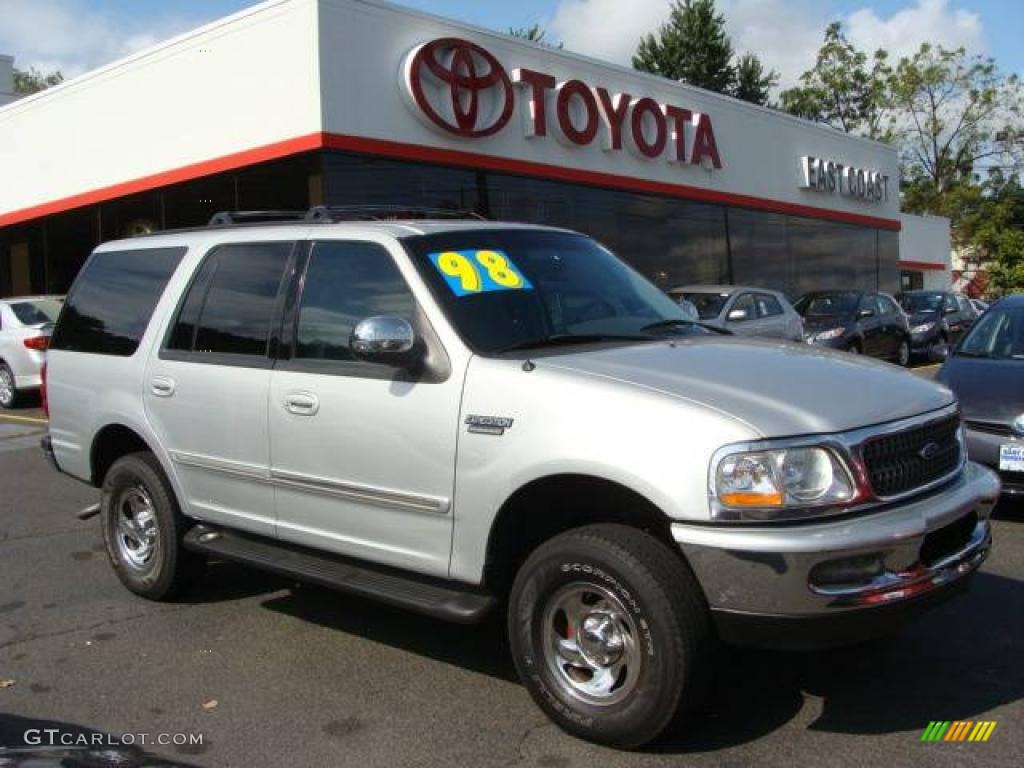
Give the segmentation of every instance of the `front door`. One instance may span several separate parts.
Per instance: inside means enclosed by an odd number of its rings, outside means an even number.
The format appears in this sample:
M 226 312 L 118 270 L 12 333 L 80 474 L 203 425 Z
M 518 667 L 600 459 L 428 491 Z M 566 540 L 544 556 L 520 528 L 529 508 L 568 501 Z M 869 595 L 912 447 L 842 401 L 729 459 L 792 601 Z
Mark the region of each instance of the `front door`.
M 291 242 L 222 245 L 211 251 L 200 267 L 168 335 L 148 367 L 145 385 L 146 414 L 166 449 L 185 495 L 181 500 L 187 513 L 197 518 L 270 536 L 274 534 L 273 490 L 269 482 L 269 461 L 267 403 L 272 365 L 268 350 L 271 329 L 275 324 L 279 294 L 294 248 Z
M 382 245 L 364 242 L 326 241 L 313 243 L 290 328 L 293 340 L 282 349 L 282 357 L 271 377 L 269 412 L 272 480 L 275 488 L 279 538 L 367 560 L 441 576 L 447 576 L 451 546 L 455 451 L 463 371 L 414 375 L 398 368 L 357 361 L 348 347 L 353 328 L 362 318 L 394 314 L 411 320 L 422 343 L 432 345 L 432 354 L 444 355 L 420 315 L 415 300 L 392 255 Z

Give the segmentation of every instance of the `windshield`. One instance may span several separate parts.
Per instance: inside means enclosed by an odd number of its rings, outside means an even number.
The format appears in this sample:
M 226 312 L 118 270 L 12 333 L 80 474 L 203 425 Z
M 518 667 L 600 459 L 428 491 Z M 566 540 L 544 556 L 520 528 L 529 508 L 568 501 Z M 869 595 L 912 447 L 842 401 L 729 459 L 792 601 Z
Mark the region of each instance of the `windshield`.
M 944 297 L 942 294 L 904 294 L 901 298 L 900 303 L 906 313 L 910 314 L 933 313 L 939 313 L 943 307 Z
M 683 293 L 683 297 L 694 305 L 697 309 L 698 315 L 701 320 L 709 320 L 718 318 L 728 299 L 729 293 L 689 293 Z
M 55 323 L 60 313 L 61 305 L 59 301 L 51 299 L 43 299 L 41 300 L 24 301 L 10 304 L 11 308 L 20 323 L 29 326 Z
M 675 301 L 590 238 L 578 234 L 535 230 L 496 230 L 479 229 L 410 238 L 405 241 L 420 272 L 431 287 L 456 329 L 473 349 L 487 355 L 514 348 L 558 342 L 653 339 L 666 335 L 711 333 L 693 323 Z
M 859 304 L 860 294 L 855 292 L 841 292 L 837 293 L 817 294 L 806 295 L 797 301 L 794 307 L 800 315 L 807 317 L 845 316 L 854 314 Z
M 1024 360 L 1024 307 L 991 309 L 978 319 L 954 354 L 958 356 Z

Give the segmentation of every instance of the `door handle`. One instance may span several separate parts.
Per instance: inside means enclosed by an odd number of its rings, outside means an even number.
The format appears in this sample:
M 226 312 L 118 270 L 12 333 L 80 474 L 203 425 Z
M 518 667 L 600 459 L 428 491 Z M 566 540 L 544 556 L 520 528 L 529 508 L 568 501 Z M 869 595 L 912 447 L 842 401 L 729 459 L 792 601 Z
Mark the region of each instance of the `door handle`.
M 174 394 L 175 388 L 175 383 L 173 379 L 162 376 L 155 376 L 151 382 L 151 393 L 158 397 L 170 397 Z
M 311 416 L 316 414 L 319 409 L 319 400 L 316 395 L 308 392 L 296 392 L 286 396 L 284 401 L 285 409 L 289 412 L 296 415 Z

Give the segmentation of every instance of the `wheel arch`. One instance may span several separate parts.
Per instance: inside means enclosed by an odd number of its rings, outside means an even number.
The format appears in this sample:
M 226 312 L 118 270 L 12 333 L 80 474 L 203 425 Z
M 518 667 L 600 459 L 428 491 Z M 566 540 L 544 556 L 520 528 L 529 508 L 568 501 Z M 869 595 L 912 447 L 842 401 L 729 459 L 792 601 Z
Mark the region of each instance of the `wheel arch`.
M 123 456 L 132 453 L 145 451 L 154 454 L 160 460 L 157 453 L 145 438 L 134 429 L 121 423 L 110 423 L 98 430 L 91 443 L 89 464 L 90 470 L 90 481 L 96 487 L 100 487 L 108 470 L 113 463 Z
M 520 565 L 537 546 L 556 535 L 575 528 L 596 523 L 619 523 L 648 532 L 682 557 L 671 536 L 671 520 L 665 512 L 643 494 L 617 481 L 586 473 L 558 473 L 532 479 L 511 493 L 499 508 L 488 534 L 483 574 L 483 582 L 497 594 L 506 594 Z

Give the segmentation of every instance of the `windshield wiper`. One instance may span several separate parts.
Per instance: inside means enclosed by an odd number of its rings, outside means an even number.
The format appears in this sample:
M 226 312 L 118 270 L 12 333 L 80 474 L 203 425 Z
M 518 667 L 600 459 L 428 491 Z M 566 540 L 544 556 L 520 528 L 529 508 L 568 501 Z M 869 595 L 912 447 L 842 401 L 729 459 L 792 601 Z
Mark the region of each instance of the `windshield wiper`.
M 497 354 L 520 350 L 576 344 L 594 343 L 608 341 L 651 341 L 651 337 L 644 335 L 589 334 L 555 334 L 548 337 L 515 343 L 496 350 Z
M 651 323 L 641 327 L 640 331 L 647 332 L 653 332 L 668 329 L 675 327 L 699 327 L 717 333 L 726 335 L 730 335 L 729 331 L 699 321 L 680 318 L 672 318 Z

